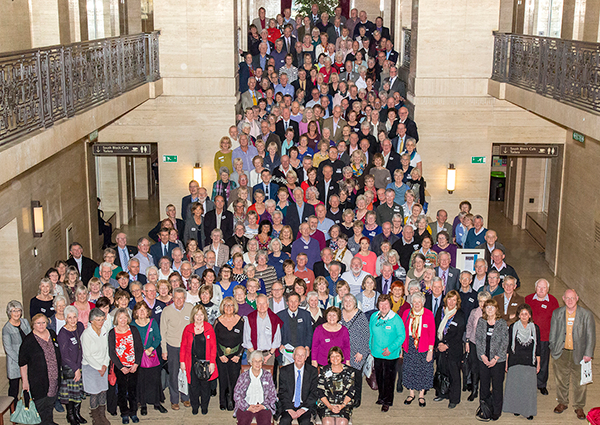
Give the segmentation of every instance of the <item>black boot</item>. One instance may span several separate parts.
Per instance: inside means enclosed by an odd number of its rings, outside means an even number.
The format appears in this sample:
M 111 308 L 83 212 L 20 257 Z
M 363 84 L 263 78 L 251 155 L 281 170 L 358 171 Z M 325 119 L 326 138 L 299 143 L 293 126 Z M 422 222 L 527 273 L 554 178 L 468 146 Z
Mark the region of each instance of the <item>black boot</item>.
M 67 412 L 66 416 L 67 420 L 70 425 L 79 425 L 79 423 L 76 417 L 74 412 L 75 410 L 75 403 L 73 402 L 69 402 L 66 407 L 67 407 Z
M 81 403 L 74 403 L 74 413 L 75 417 L 80 424 L 86 424 L 88 421 L 81 416 Z
M 467 400 L 470 401 L 474 401 L 478 396 L 478 392 L 477 387 L 474 387 L 474 388 L 469 396 Z

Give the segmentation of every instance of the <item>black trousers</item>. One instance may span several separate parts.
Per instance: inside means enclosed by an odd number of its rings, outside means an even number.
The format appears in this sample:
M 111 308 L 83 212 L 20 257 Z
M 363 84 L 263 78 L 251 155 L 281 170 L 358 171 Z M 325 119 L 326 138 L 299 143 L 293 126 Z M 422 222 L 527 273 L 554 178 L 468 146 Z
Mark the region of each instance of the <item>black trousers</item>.
M 137 412 L 137 388 L 138 372 L 133 373 L 123 374 L 115 365 L 115 372 L 117 380 L 116 387 L 117 385 L 117 401 L 122 417 L 127 416 L 134 416 Z
M 505 362 L 497 363 L 492 368 L 488 368 L 482 361 L 479 362 L 480 376 L 480 400 L 487 400 L 491 401 L 493 419 L 497 419 L 501 416 L 503 401 L 503 385 L 505 374 Z
M 479 365 L 480 361 L 477 357 L 477 352 L 476 345 L 472 342 L 468 342 L 470 350 L 468 360 L 470 363 L 472 390 L 473 391 L 477 391 L 479 383 L 480 378 L 479 377 L 479 371 L 480 367 Z
M 53 416 L 54 405 L 56 400 L 56 396 L 52 397 L 47 397 L 34 399 L 35 406 L 40 416 L 41 421 L 40 425 L 54 425 Z
M 20 384 L 21 378 L 16 378 L 14 379 L 9 379 L 9 384 L 8 395 L 16 400 L 18 398 L 19 394 Z
M 402 357 L 397 360 L 396 365 L 396 371 L 397 375 L 396 388 L 397 392 L 401 392 L 403 389 L 402 377 L 403 363 L 403 357 Z
M 307 425 L 311 424 L 311 412 L 312 411 L 308 410 L 298 418 L 297 419 L 298 424 L 301 425 Z M 292 419 L 288 412 L 287 411 L 283 411 L 279 422 L 279 425 L 291 425 L 292 423 Z
M 193 371 L 191 373 L 191 383 L 188 387 L 189 398 L 191 405 L 194 410 L 198 410 L 200 406 L 203 411 L 208 409 L 209 404 L 211 396 L 211 387 L 212 381 L 202 381 L 198 379 Z
M 539 389 L 548 387 L 547 386 L 550 354 L 549 341 L 540 341 L 540 370 L 537 376 L 537 388 Z
M 111 386 L 110 383 L 106 392 L 106 408 L 109 413 L 113 416 L 117 414 L 118 403 L 117 400 L 117 385 Z
M 355 395 L 353 407 L 358 408 L 361 404 L 362 396 L 363 374 L 361 369 L 357 369 L 353 368 L 355 373 L 355 383 L 354 381 L 355 389 Z
M 397 359 L 386 359 L 374 358 L 374 365 L 379 394 L 378 398 L 382 403 L 383 405 L 392 406 L 394 397 L 394 387 L 396 372 L 396 367 Z
M 447 372 L 450 379 L 449 398 L 449 402 L 456 404 L 460 403 L 461 395 L 461 362 L 460 357 L 458 360 L 448 359 L 447 364 Z
M 220 358 L 217 356 L 217 366 L 219 374 L 219 400 L 221 405 L 227 406 L 227 402 L 234 399 L 233 398 L 234 389 L 241 370 L 241 359 L 236 363 L 232 362 L 231 359 L 226 363 L 221 362 Z

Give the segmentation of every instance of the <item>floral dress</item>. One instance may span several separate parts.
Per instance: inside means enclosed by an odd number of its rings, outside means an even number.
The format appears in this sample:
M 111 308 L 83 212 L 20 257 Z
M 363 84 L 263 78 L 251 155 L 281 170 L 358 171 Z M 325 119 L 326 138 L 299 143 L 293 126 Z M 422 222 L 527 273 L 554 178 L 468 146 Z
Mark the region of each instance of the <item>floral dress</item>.
M 344 365 L 342 371 L 338 373 L 333 372 L 330 365 L 322 367 L 318 379 L 317 389 L 318 393 L 317 411 L 320 417 L 336 417 L 350 419 L 353 404 L 355 396 L 355 374 L 354 369 Z M 347 395 L 352 401 L 338 413 L 334 413 L 326 407 L 320 398 L 325 397 L 331 405 L 342 404 Z

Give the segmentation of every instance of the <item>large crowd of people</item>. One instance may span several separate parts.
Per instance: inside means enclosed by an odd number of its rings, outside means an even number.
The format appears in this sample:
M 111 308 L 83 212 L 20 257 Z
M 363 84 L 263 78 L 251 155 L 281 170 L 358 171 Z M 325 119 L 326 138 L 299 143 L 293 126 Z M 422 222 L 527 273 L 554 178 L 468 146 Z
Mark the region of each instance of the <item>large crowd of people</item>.
M 65 408 L 69 425 L 85 423 L 80 404 L 88 396 L 93 424 L 107 424 L 106 413 L 121 416 L 124 425 L 148 414 L 148 405 L 164 414 L 167 387 L 171 409 L 191 408 L 192 414 L 209 414 L 211 397 L 218 397 L 219 409 L 233 412 L 239 424 L 270 424 L 275 416 L 281 424 L 310 424 L 317 415 L 325 425 L 346 425 L 361 404 L 363 391 L 378 390 L 377 404 L 387 413 L 397 394 L 407 391 L 403 404 L 426 407 L 426 391 L 435 391 L 435 402 L 447 401 L 450 410 L 459 404 L 465 391 L 479 420 L 497 420 L 504 411 L 532 419 L 537 415 L 537 394 L 547 395 L 549 364 L 552 356 L 558 404 L 554 411 L 561 414 L 571 404 L 578 418 L 585 419 L 586 386 L 579 383 L 579 365 L 592 359 L 596 334 L 593 313 L 579 305 L 576 291 L 569 289 L 563 294 L 564 307 L 549 292 L 549 282 L 539 278 L 531 295 L 519 295 L 521 282 L 494 230 L 489 229 L 467 200 L 461 202 L 452 222 L 448 210 L 431 211 L 427 202 L 424 162 L 418 152 L 419 135 L 405 103 L 405 84 L 398 77 L 398 52 L 380 16 L 371 22 L 364 11 L 336 9 L 333 17 L 313 6 L 310 15 L 291 17 L 290 9 L 270 20 L 262 7 L 249 29 L 247 50 L 239 67 L 240 111 L 238 121 L 221 140 L 213 161 L 218 180 L 209 188 L 191 180 L 178 217 L 176 205 L 167 205 L 165 218 L 132 246 L 125 233 L 116 234 L 116 246 L 105 248 L 101 264 L 85 256 L 80 243 L 71 244 L 69 259 L 48 270 L 29 306 L 31 326 L 18 300 L 7 304 L 8 323 L 3 328 L 10 396 L 18 398 L 20 384 L 30 392 L 44 424 L 53 424 L 53 411 Z M 486 254 L 476 261 L 473 272 L 456 269 L 458 248 L 481 248 Z

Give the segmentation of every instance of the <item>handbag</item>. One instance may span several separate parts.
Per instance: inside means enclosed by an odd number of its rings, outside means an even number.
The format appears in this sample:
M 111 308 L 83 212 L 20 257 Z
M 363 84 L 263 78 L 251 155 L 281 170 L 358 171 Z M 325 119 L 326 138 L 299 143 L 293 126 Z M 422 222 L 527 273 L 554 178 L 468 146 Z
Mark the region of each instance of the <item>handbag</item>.
M 74 379 L 75 377 L 75 372 L 73 369 L 66 365 L 63 365 L 62 368 L 62 373 L 63 379 Z
M 492 417 L 492 413 L 491 404 L 489 399 L 486 399 L 480 398 L 480 403 L 479 407 L 476 412 L 476 417 L 479 417 L 478 418 L 486 421 L 491 419 Z
M 108 375 L 108 382 L 110 386 L 115 386 L 116 384 L 117 379 L 116 376 L 114 369 L 114 363 L 111 362 L 110 365 Z
M 34 402 L 30 398 L 29 392 L 24 390 L 22 398 L 18 402 L 14 412 L 10 415 L 10 421 L 14 423 L 30 425 L 39 424 L 41 423 L 41 418 L 38 413 Z
M 198 379 L 202 381 L 208 381 L 211 375 L 209 367 L 210 365 L 210 361 L 208 360 L 198 360 L 194 362 L 193 366 L 193 370 Z
M 433 385 L 437 395 L 442 397 L 448 395 L 449 391 L 450 384 L 449 377 L 441 372 L 437 371 L 434 376 L 434 381 Z
M 160 365 L 160 360 L 156 354 L 156 350 L 153 351 L 150 356 L 147 355 L 145 349 L 143 352 L 140 366 L 143 368 L 152 368 Z M 150 319 L 144 343 L 144 348 L 146 345 L 148 340 L 149 334 L 152 324 L 153 319 Z
M 374 366 L 374 358 L 370 353 L 363 368 L 363 374 L 365 374 L 366 379 L 367 383 L 372 390 L 377 391 L 378 388 Z

